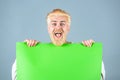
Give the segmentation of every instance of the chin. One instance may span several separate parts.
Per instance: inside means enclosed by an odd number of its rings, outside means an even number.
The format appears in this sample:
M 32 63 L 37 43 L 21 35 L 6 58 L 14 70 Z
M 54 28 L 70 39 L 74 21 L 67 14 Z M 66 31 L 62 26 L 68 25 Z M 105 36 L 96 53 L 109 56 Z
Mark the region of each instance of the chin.
M 61 46 L 65 43 L 63 42 L 53 42 L 54 45 L 59 46 Z
M 57 40 L 59 39 L 56 40 L 53 38 L 51 39 L 53 44 L 57 46 L 62 46 L 65 42 L 66 44 L 66 39 L 61 39 Z

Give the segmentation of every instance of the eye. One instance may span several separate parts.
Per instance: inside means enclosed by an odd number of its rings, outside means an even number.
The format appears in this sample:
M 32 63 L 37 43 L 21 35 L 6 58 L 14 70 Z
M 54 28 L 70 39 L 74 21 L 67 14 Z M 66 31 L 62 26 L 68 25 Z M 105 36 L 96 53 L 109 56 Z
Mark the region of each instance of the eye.
M 56 26 L 57 24 L 56 23 L 52 23 L 52 26 Z
M 60 23 L 60 26 L 65 26 L 65 23 Z

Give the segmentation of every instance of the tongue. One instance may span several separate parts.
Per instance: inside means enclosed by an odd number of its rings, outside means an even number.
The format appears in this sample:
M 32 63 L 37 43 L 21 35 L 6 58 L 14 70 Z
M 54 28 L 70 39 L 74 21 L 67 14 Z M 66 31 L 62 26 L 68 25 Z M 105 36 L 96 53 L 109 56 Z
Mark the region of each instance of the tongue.
M 58 33 L 57 35 L 56 33 L 56 37 L 60 37 L 62 35 Z

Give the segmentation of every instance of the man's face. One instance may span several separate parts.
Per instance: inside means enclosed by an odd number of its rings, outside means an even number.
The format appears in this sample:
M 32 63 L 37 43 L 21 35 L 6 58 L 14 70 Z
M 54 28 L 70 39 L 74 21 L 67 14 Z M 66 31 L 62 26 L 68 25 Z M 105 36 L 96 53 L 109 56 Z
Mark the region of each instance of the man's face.
M 60 46 L 66 42 L 66 38 L 70 28 L 70 25 L 68 24 L 68 20 L 66 16 L 54 15 L 56 16 L 51 16 L 50 18 L 50 22 L 48 24 L 48 31 L 51 39 L 53 43 L 54 44 L 58 46 Z

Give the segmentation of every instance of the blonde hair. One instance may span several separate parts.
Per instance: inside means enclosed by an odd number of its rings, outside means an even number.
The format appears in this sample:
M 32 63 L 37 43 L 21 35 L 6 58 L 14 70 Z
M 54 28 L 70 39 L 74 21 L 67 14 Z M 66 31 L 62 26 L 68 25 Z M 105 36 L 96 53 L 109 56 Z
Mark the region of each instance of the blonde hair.
M 69 15 L 70 14 L 65 11 L 61 9 L 53 9 L 53 12 L 52 10 L 49 14 L 48 12 L 47 19 L 48 24 L 50 20 L 51 15 L 52 16 L 58 15 L 62 16 L 66 16 L 68 20 L 68 23 L 70 26 L 71 22 L 71 16 Z

